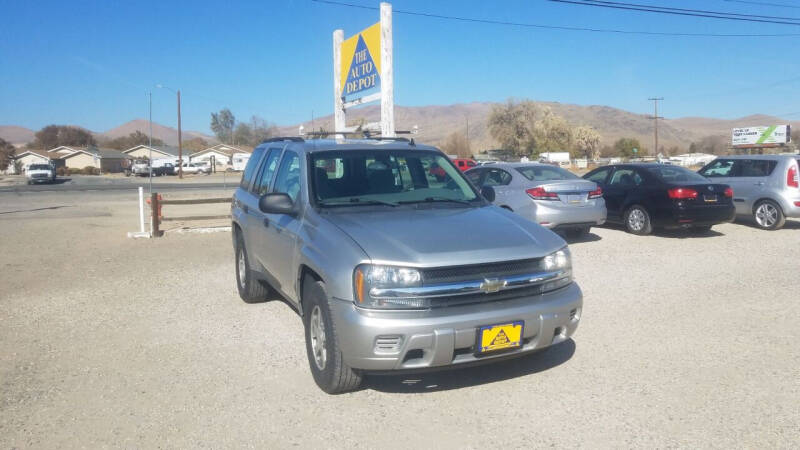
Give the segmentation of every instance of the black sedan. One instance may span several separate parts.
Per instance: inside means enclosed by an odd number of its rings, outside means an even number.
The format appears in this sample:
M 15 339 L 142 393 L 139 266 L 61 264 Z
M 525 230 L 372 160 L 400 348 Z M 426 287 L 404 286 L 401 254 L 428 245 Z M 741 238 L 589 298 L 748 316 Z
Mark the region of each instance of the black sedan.
M 696 173 L 682 167 L 651 163 L 643 164 L 619 164 L 600 167 L 584 175 L 583 178 L 595 182 L 602 188 L 607 208 L 607 221 L 621 223 L 632 233 L 642 235 L 649 234 L 654 227 L 673 228 L 687 228 L 701 233 L 710 230 L 713 225 L 732 221 L 735 216 L 735 208 L 732 201 L 733 191 L 727 184 L 714 184 Z

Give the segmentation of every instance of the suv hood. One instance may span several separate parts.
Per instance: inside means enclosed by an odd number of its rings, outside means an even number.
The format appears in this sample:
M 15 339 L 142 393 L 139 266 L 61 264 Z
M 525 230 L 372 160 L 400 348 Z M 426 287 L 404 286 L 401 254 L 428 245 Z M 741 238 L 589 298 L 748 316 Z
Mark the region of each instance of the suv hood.
M 38 169 L 30 170 L 30 169 L 26 171 L 27 176 L 28 175 L 39 174 L 45 174 L 49 175 L 53 172 L 49 169 Z
M 431 267 L 461 265 L 541 257 L 565 246 L 565 242 L 556 234 L 511 212 L 495 206 L 463 208 L 410 208 L 345 212 L 335 212 L 321 215 L 339 228 L 360 245 L 374 263 Z

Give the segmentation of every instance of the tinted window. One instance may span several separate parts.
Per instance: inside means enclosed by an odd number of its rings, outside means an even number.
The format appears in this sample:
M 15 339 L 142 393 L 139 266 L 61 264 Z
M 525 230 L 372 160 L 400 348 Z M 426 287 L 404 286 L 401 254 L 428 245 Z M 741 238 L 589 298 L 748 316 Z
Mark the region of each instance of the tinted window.
M 295 201 L 300 190 L 300 170 L 299 157 L 294 151 L 286 151 L 281 161 L 280 167 L 278 171 L 276 180 L 273 192 L 288 194 L 292 201 Z
M 632 187 L 640 185 L 642 183 L 642 179 L 638 173 L 634 169 L 625 168 L 621 169 L 617 169 L 614 173 L 611 180 L 610 179 L 609 185 L 613 186 L 626 187 Z
M 257 166 L 265 150 L 262 146 L 254 150 L 247 164 L 243 173 L 242 178 L 240 185 L 243 189 L 248 189 L 257 169 Z M 191 165 L 187 164 L 183 167 L 191 167 Z
M 509 173 L 503 170 L 499 169 L 491 169 L 487 171 L 483 181 L 483 186 L 495 186 L 508 185 L 511 181 L 512 177 Z
M 271 148 L 260 171 L 257 182 L 253 186 L 251 190 L 259 196 L 265 195 L 268 191 L 270 183 L 274 174 L 281 151 L 281 148 Z
M 599 169 L 590 175 L 583 178 L 592 181 L 596 183 L 604 183 L 611 169 L 609 168 L 602 168 L 604 169 Z
M 718 159 L 707 166 L 700 171 L 701 175 L 711 178 L 718 177 L 729 177 L 734 176 L 734 160 Z
M 354 206 L 378 203 L 412 203 L 442 200 L 474 200 L 478 198 L 460 171 L 455 167 L 441 154 L 426 151 L 388 150 L 364 150 L 341 152 L 334 151 L 313 153 L 311 166 L 315 172 L 311 175 L 313 196 L 321 206 Z
M 739 160 L 740 165 L 739 176 L 744 177 L 762 177 L 770 175 L 776 166 L 778 161 L 772 160 Z
M 482 172 L 481 170 L 471 170 L 467 172 L 466 171 L 465 175 L 473 184 L 477 186 L 480 184 L 480 180 Z
M 553 166 L 542 166 L 529 166 L 516 168 L 516 170 L 529 180 L 534 181 L 559 180 L 577 179 L 578 176 L 564 169 Z
M 648 167 L 647 170 L 661 180 L 668 183 L 679 183 L 684 182 L 703 183 L 708 182 L 704 177 L 692 171 L 685 168 L 676 166 L 656 165 L 657 166 Z

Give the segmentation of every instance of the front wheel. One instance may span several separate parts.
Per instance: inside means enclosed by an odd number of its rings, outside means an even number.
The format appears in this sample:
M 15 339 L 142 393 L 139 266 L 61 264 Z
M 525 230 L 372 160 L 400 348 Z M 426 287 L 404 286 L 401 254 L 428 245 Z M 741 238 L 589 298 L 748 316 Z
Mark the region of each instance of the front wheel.
M 773 201 L 769 200 L 763 200 L 756 204 L 754 211 L 754 218 L 757 225 L 761 228 L 767 230 L 776 230 L 782 228 L 785 223 L 785 217 L 779 205 Z
M 650 217 L 646 209 L 639 205 L 635 205 L 628 209 L 625 215 L 625 225 L 628 232 L 638 235 L 649 235 L 652 231 L 652 226 Z
M 357 389 L 361 383 L 362 375 L 348 366 L 344 361 L 338 342 L 335 324 L 333 322 L 328 298 L 323 283 L 319 281 L 310 280 L 306 282 L 303 292 L 303 305 L 305 334 L 308 360 L 315 383 L 324 391 L 329 394 L 341 393 Z

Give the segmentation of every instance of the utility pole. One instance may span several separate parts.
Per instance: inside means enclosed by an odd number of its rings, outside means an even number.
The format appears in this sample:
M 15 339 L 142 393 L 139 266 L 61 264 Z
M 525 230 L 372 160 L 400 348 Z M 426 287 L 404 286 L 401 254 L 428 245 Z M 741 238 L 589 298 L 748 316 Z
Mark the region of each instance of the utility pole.
M 149 180 L 149 192 L 152 197 L 152 175 L 153 170 L 152 163 L 153 163 L 152 158 L 152 92 L 148 92 L 149 100 L 149 138 L 148 142 L 149 156 L 148 166 Z
M 180 90 L 177 90 L 177 107 L 178 129 L 178 144 L 179 156 L 179 167 L 178 174 L 180 179 L 182 179 L 183 172 L 182 168 L 183 164 L 182 155 L 182 142 L 181 119 L 181 95 Z
M 654 115 L 651 117 L 654 121 L 654 144 L 655 148 L 653 156 L 657 156 L 659 152 L 658 145 L 658 120 L 664 118 L 659 116 L 658 115 L 658 102 L 665 99 L 662 97 L 655 97 L 647 99 L 654 102 Z
M 467 151 L 470 152 L 469 157 L 471 157 L 471 151 L 469 139 L 469 116 L 467 115 L 465 116 L 466 124 L 466 137 Z

